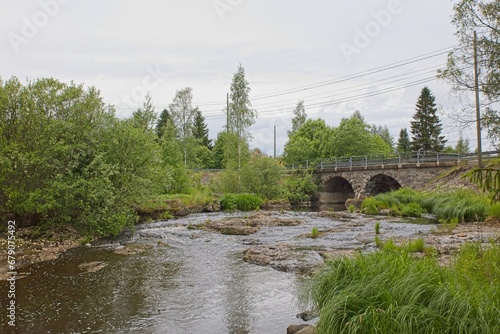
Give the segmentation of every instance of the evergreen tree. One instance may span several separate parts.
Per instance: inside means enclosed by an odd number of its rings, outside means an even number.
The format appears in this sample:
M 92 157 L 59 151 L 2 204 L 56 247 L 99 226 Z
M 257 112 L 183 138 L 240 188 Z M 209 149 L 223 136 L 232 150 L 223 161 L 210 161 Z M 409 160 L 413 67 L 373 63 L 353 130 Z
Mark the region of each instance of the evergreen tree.
M 213 149 L 212 141 L 209 137 L 209 130 L 204 118 L 201 112 L 198 108 L 195 108 L 195 114 L 193 124 L 193 134 L 194 138 L 198 140 L 202 146 L 204 146 L 211 150 Z
M 172 117 L 169 112 L 168 109 L 164 109 L 160 115 L 156 125 L 156 133 L 159 138 L 162 138 L 164 134 L 166 125 L 170 121 L 174 122 L 173 121 Z
M 464 140 L 462 132 L 461 134 L 460 132 L 460 136 L 458 141 L 455 147 L 455 152 L 461 154 L 466 153 L 470 153 L 470 149 L 469 140 L 470 139 L 466 138 Z
M 383 139 L 386 144 L 390 147 L 392 153 L 394 150 L 394 140 L 390 133 L 390 132 L 387 126 L 380 126 L 372 125 L 371 127 L 371 131 L 373 135 L 377 135 L 382 139 Z
M 443 135 L 441 136 L 442 127 L 439 118 L 436 114 L 437 110 L 435 100 L 435 98 L 428 87 L 424 87 L 421 92 L 416 105 L 416 112 L 413 116 L 414 121 L 411 122 L 412 144 L 412 150 L 417 151 L 430 151 L 439 152 L 443 150 L 446 142 Z
M 297 131 L 306 121 L 307 117 L 305 111 L 304 102 L 305 101 L 301 100 L 297 103 L 297 105 L 294 111 L 294 116 L 292 119 L 292 127 L 291 131 L 287 131 L 289 136 L 293 133 Z
M 407 128 L 404 128 L 400 130 L 400 132 L 397 145 L 397 152 L 400 153 L 410 152 L 411 150 L 411 144 Z
M 145 98 L 143 105 L 143 107 L 137 110 L 133 114 L 133 125 L 138 128 L 142 128 L 145 131 L 149 131 L 153 130 L 156 120 L 156 116 L 153 105 L 151 101 L 152 97 L 148 94 Z

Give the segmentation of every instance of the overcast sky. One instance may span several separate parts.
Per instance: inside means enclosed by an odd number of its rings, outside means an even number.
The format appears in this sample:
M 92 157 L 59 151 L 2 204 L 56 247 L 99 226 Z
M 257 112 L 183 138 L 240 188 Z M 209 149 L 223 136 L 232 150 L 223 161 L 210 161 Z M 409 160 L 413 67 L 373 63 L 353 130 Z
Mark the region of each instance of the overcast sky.
M 225 120 L 222 110 L 233 74 L 241 62 L 251 89 L 251 100 L 260 117 L 251 129 L 254 137 L 252 145 L 272 155 L 273 141 L 273 127 L 277 126 L 279 155 L 287 139 L 286 131 L 291 127 L 292 112 L 298 100 L 304 99 L 308 118 L 324 118 L 329 125 L 337 125 L 342 117 L 347 117 L 358 109 L 370 124 L 387 125 L 396 141 L 400 129 L 409 126 L 420 91 L 426 84 L 435 95 L 437 104 L 447 113 L 460 108 L 447 83 L 433 79 L 437 69 L 445 65 L 447 51 L 457 43 L 451 21 L 453 3 L 448 0 L 362 0 L 358 1 L 324 0 L 180 0 L 105 0 L 46 0 L 32 1 L 3 0 L 0 15 L 1 78 L 7 79 L 15 75 L 22 80 L 50 77 L 97 87 L 106 102 L 116 106 L 118 116 L 127 117 L 141 105 L 146 91 L 151 94 L 157 113 L 170 104 L 178 89 L 193 87 L 194 106 L 199 106 L 207 120 L 212 138 L 221 130 Z M 459 131 L 445 114 L 440 114 L 449 144 L 455 145 Z M 476 144 L 473 129 L 465 131 L 473 148 Z

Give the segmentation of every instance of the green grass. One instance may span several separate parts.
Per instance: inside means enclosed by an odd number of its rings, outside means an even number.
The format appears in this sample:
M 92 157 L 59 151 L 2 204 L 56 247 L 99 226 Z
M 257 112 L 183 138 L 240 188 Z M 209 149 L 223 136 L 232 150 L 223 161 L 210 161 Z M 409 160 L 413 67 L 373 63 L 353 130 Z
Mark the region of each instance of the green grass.
M 370 215 L 377 215 L 379 212 L 378 205 L 378 201 L 373 197 L 369 197 L 362 201 L 361 209 L 362 213 Z
M 494 244 L 487 248 L 474 244 L 463 246 L 453 265 L 446 267 L 439 266 L 436 258 L 427 256 L 416 258 L 410 248 L 420 248 L 422 243 L 418 242 L 411 247 L 384 247 L 377 253 L 359 254 L 354 258 L 344 258 L 331 260 L 321 272 L 314 277 L 305 294 L 311 299 L 319 311 L 318 333 L 325 333 L 467 333 L 500 333 L 500 245 Z
M 317 238 L 319 235 L 320 234 L 319 231 L 318 227 L 313 227 L 311 231 L 311 238 Z
M 233 194 L 227 193 L 229 194 L 225 194 L 221 200 L 221 206 L 222 210 L 227 211 L 238 210 L 242 211 L 246 211 L 259 210 L 263 202 L 261 198 L 254 194 Z
M 368 214 L 377 214 L 380 209 L 390 209 L 392 214 L 405 217 L 419 217 L 426 212 L 434 214 L 439 220 L 447 220 L 456 218 L 461 222 L 483 221 L 488 215 L 488 211 L 491 205 L 486 195 L 479 194 L 475 194 L 465 190 L 457 190 L 452 192 L 442 193 L 434 193 L 426 194 L 407 188 L 401 188 L 399 190 L 378 195 L 372 198 L 367 198 L 363 203 L 367 209 L 363 210 Z
M 378 235 L 380 234 L 380 222 L 376 222 L 375 225 L 375 234 Z
M 500 203 L 495 203 L 497 204 L 492 205 L 488 211 L 488 216 L 495 219 L 500 219 Z

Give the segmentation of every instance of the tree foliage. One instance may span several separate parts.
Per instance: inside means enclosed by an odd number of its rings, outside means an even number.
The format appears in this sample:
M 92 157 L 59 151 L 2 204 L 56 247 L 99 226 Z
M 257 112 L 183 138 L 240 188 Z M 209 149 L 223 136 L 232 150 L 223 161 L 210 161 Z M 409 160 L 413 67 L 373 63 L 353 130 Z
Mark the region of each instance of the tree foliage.
M 16 77 L 6 81 L 0 82 L 0 216 L 14 218 L 20 225 L 51 224 L 72 224 L 84 233 L 108 235 L 117 233 L 135 220 L 134 208 L 145 196 L 160 191 L 173 182 L 171 174 L 161 163 L 159 148 L 155 135 L 151 130 L 151 118 L 138 116 L 147 114 L 137 111 L 132 118 L 127 120 L 116 119 L 112 108 L 105 105 L 97 90 L 93 87 L 86 89 L 81 85 L 66 84 L 53 79 L 40 79 L 23 85 Z
M 193 137 L 203 146 L 204 146 L 210 150 L 213 148 L 212 141 L 209 137 L 209 130 L 204 118 L 199 108 L 195 108 L 195 114 L 193 122 Z
M 245 71 L 241 64 L 239 64 L 237 72 L 234 73 L 230 89 L 230 97 L 229 110 L 225 111 L 228 113 L 228 131 L 237 135 L 240 140 L 247 140 L 250 136 L 249 127 L 254 124 L 257 112 L 251 108 L 251 104 L 249 96 L 251 90 L 248 82 L 245 76 Z
M 184 157 L 184 165 L 187 166 L 188 144 L 189 139 L 192 137 L 193 123 L 196 111 L 192 106 L 192 89 L 188 87 L 177 91 L 172 104 L 169 107 L 170 113 L 177 129 L 177 134 L 182 146 Z
M 288 164 L 298 163 L 302 161 L 319 159 L 321 156 L 321 148 L 328 132 L 328 128 L 324 120 L 320 119 L 314 120 L 308 119 L 297 131 L 290 133 L 289 140 L 285 145 L 284 150 L 284 161 Z
M 399 136 L 396 149 L 398 153 L 403 153 L 410 152 L 411 150 L 411 143 L 407 128 L 404 128 L 400 130 Z
M 297 104 L 296 108 L 294 110 L 294 116 L 292 119 L 292 127 L 291 131 L 287 131 L 289 136 L 293 133 L 299 130 L 302 125 L 306 122 L 307 118 L 304 105 L 304 101 L 300 100 Z
M 161 113 L 157 121 L 156 126 L 156 133 L 159 138 L 163 137 L 164 132 L 166 127 L 169 122 L 173 123 L 172 117 L 169 112 L 168 109 L 164 109 Z
M 492 202 L 500 202 L 500 169 L 492 167 L 488 167 L 486 168 L 477 168 L 471 171 L 469 175 L 470 180 L 476 184 L 484 191 L 492 193 Z
M 462 0 L 454 5 L 454 14 L 452 22 L 456 29 L 456 34 L 460 43 L 448 56 L 447 68 L 439 72 L 439 76 L 451 83 L 455 92 L 467 94 L 475 89 L 474 70 L 474 52 L 473 41 L 474 31 L 477 32 L 478 63 L 480 68 L 479 81 L 479 89 L 483 106 L 483 124 L 488 130 L 488 135 L 497 145 L 500 141 L 500 117 L 495 107 L 500 100 L 500 15 L 500 0 Z M 469 120 L 475 120 L 475 110 L 473 104 L 468 108 L 464 109 L 464 114 L 470 115 Z
M 323 149 L 323 157 L 337 157 L 358 156 L 367 155 L 390 154 L 392 150 L 390 145 L 379 135 L 370 131 L 370 127 L 365 121 L 363 116 L 358 112 L 354 112 L 350 118 L 343 118 L 338 127 L 333 128 L 327 141 Z
M 417 151 L 426 151 L 439 152 L 443 151 L 446 141 L 443 136 L 441 136 L 442 127 L 439 118 L 436 114 L 437 110 L 434 96 L 428 87 L 424 87 L 421 92 L 416 104 L 416 110 L 411 123 L 412 143 L 412 150 Z
M 372 125 L 371 127 L 371 131 L 373 135 L 377 135 L 390 147 L 391 153 L 394 152 L 395 148 L 394 140 L 390 133 L 390 132 L 387 126 L 382 126 Z

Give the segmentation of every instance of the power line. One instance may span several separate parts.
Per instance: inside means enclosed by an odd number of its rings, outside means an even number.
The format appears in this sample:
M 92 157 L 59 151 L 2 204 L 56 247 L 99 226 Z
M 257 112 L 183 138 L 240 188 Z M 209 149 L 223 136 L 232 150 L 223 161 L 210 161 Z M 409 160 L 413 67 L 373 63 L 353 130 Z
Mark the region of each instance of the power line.
M 307 91 L 344 82 L 360 78 L 379 73 L 404 66 L 416 63 L 449 53 L 455 46 L 451 46 L 446 48 L 441 49 L 394 63 L 389 64 L 374 68 L 370 70 L 360 72 L 350 75 L 338 78 L 339 79 L 332 79 L 311 84 L 295 88 L 278 91 L 271 93 L 256 96 L 250 99 L 253 101 L 265 99 L 295 93 Z M 219 106 L 219 110 L 211 110 L 205 112 L 220 112 L 224 107 L 227 101 L 215 101 L 211 102 L 194 103 L 192 104 L 199 107 L 210 106 Z M 141 107 L 115 107 L 115 109 L 136 109 Z M 165 105 L 155 105 L 154 107 L 159 109 L 169 107 Z

